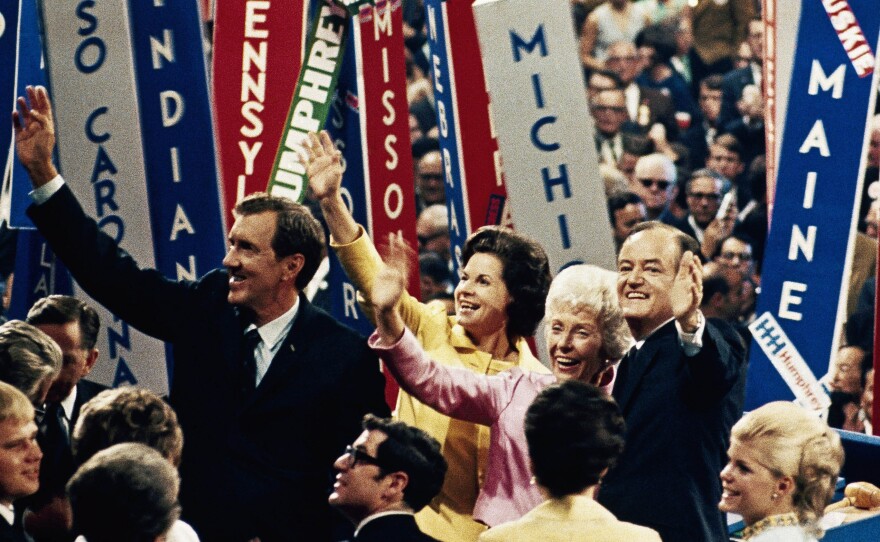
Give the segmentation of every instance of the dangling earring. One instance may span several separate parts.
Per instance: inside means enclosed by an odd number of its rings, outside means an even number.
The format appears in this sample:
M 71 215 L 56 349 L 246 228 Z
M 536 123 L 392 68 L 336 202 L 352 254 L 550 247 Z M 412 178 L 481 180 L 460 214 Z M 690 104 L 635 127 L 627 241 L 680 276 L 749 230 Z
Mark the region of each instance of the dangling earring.
M 771 496 L 771 500 L 772 500 L 776 501 L 774 500 L 778 499 L 779 495 L 778 493 L 774 492 Z

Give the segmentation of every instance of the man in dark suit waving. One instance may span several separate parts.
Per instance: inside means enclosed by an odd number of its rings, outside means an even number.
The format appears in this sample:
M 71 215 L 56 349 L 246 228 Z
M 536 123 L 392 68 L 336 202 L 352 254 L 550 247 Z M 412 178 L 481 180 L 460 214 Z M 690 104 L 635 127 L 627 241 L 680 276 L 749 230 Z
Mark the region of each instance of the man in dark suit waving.
M 717 507 L 721 494 L 719 474 L 725 460 L 731 425 L 741 416 L 744 388 L 743 346 L 733 330 L 705 320 L 699 309 L 702 296 L 702 268 L 698 257 L 699 245 L 692 237 L 660 222 L 647 222 L 636 226 L 621 248 L 618 259 L 618 296 L 636 345 L 623 360 L 612 392 L 624 415 L 627 427 L 627 445 L 616 466 L 605 476 L 598 500 L 620 519 L 657 529 L 665 542 L 727 540 L 726 525 Z
M 213 270 L 196 281 L 171 281 L 152 269 L 141 269 L 82 209 L 51 163 L 55 139 L 51 106 L 45 89 L 28 87 L 27 100 L 20 98 L 13 117 L 18 155 L 34 185 L 29 215 L 83 289 L 117 315 L 145 333 L 171 343 L 175 351 L 170 396 L 187 440 L 181 467 L 183 515 L 205 540 L 330 540 L 332 510 L 325 502 L 333 458 L 360 426 L 366 412 L 387 413 L 378 363 L 361 337 L 311 305 L 301 292 L 314 274 L 324 253 L 324 233 L 305 207 L 286 199 L 254 194 L 238 203 L 223 269 Z

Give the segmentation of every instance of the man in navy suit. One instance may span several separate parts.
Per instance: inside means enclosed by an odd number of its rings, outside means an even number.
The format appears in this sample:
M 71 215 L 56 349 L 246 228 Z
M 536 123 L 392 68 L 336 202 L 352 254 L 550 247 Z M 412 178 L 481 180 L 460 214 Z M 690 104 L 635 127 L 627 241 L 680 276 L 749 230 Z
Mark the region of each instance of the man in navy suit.
M 733 70 L 725 75 L 722 85 L 722 102 L 717 124 L 720 129 L 724 129 L 740 115 L 737 108 L 737 103 L 742 96 L 743 90 L 747 85 L 756 85 L 762 89 L 762 73 L 764 34 L 763 22 L 759 17 L 749 21 L 748 26 L 747 42 L 752 51 L 752 57 L 749 65 L 742 68 Z
M 75 469 L 70 444 L 70 436 L 83 405 L 107 387 L 84 379 L 96 364 L 99 353 L 96 345 L 100 322 L 98 314 L 91 306 L 73 297 L 64 295 L 51 295 L 37 301 L 28 313 L 26 321 L 44 332 L 58 344 L 63 355 L 61 370 L 52 383 L 46 396 L 45 409 L 46 414 L 41 421 L 39 440 L 43 455 L 40 473 L 40 490 L 27 502 L 30 512 L 26 518 L 27 530 L 39 541 L 69 540 L 65 499 L 65 485 Z
M 618 296 L 636 345 L 623 360 L 612 392 L 626 418 L 626 447 L 617 464 L 604 479 L 597 499 L 620 519 L 656 529 L 665 542 L 727 540 L 726 523 L 717 508 L 722 493 L 718 473 L 724 465 L 731 426 L 740 417 L 744 393 L 744 348 L 733 330 L 706 320 L 699 309 L 702 296 L 702 272 L 697 241 L 672 227 L 655 221 L 638 224 L 621 248 L 618 259 Z
M 421 533 L 413 516 L 431 501 L 441 489 L 447 468 L 439 443 L 425 432 L 401 422 L 368 415 L 363 420 L 363 431 L 355 441 L 337 460 L 334 466 L 338 472 L 329 501 L 357 526 L 354 542 L 437 542 L 434 538 Z
M 45 89 L 27 87 L 27 99 L 21 97 L 13 117 L 18 155 L 34 186 L 29 216 L 85 291 L 131 325 L 173 345 L 174 359 L 170 397 L 186 437 L 181 468 L 183 514 L 204 540 L 330 540 L 333 518 L 325 497 L 334 457 L 358 428 L 366 412 L 388 413 L 383 397 L 384 383 L 377 360 L 361 337 L 315 307 L 300 293 L 315 273 L 324 253 L 324 231 L 305 207 L 286 199 L 256 193 L 239 202 L 234 211 L 236 220 L 228 236 L 229 250 L 220 268 L 194 281 L 172 281 L 152 269 L 142 269 L 85 213 L 54 167 L 52 156 L 55 140 L 51 106 Z

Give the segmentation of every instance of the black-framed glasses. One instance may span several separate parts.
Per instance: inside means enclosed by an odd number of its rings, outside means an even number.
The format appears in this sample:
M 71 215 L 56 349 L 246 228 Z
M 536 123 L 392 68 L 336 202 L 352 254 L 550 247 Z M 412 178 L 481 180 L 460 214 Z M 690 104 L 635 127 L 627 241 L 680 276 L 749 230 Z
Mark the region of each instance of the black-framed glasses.
M 375 465 L 381 468 L 382 466 L 378 458 L 371 456 L 366 452 L 349 445 L 345 449 L 344 455 L 346 455 L 348 459 L 347 469 L 354 468 L 358 463 Z
M 640 178 L 639 181 L 644 188 L 648 189 L 655 185 L 661 190 L 667 190 L 671 184 L 671 181 L 663 179 L 656 179 Z
M 720 254 L 720 256 L 723 260 L 730 261 L 737 259 L 741 261 L 752 261 L 752 254 L 748 252 L 743 252 L 725 251 Z

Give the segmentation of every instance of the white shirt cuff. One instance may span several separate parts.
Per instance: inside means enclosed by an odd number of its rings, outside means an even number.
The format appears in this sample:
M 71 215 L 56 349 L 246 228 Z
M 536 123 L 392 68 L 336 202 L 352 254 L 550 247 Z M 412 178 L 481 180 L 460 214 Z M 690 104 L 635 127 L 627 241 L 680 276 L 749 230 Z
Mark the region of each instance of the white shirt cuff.
M 29 196 L 36 205 L 40 205 L 44 203 L 64 185 L 64 181 L 60 174 L 59 174 L 46 184 L 29 192 Z
M 702 339 L 706 324 L 706 320 L 701 311 L 699 314 L 699 322 L 697 330 L 693 333 L 685 333 L 678 321 L 675 322 L 679 337 L 679 341 L 686 356 L 693 356 L 700 352 L 703 345 Z

